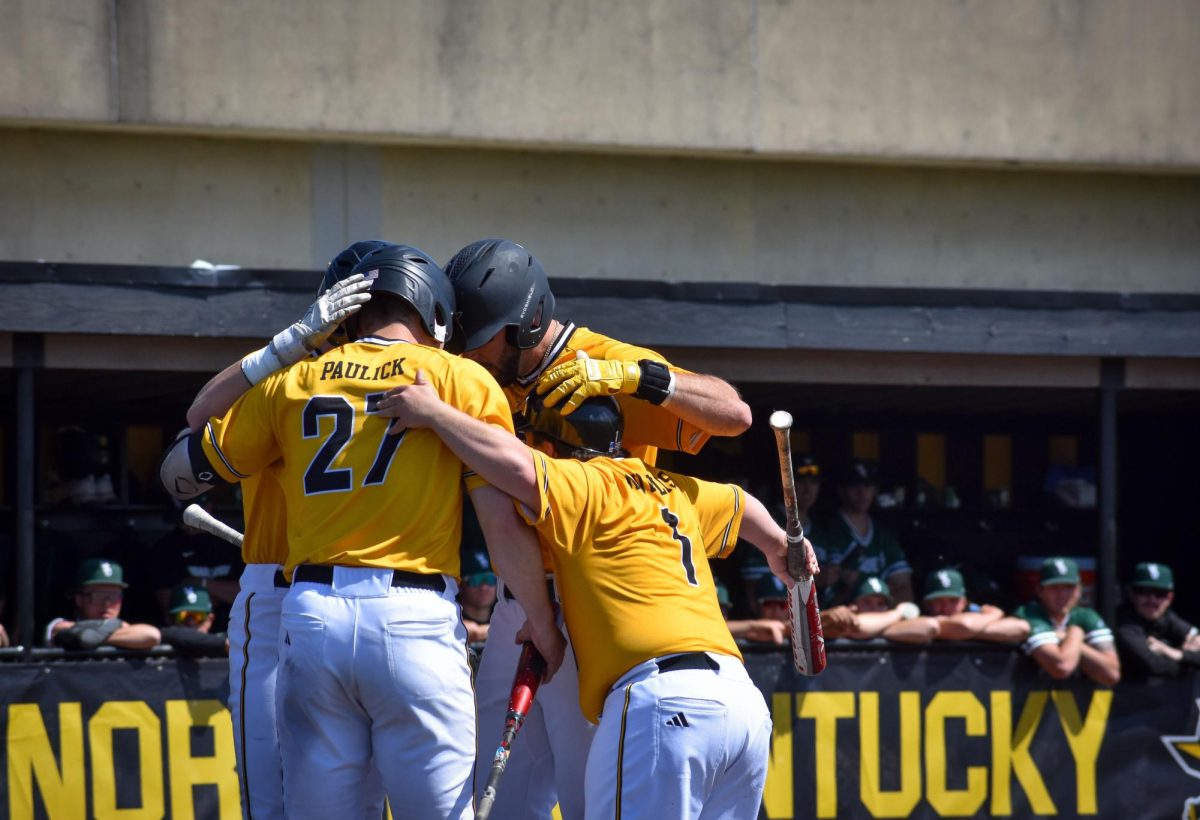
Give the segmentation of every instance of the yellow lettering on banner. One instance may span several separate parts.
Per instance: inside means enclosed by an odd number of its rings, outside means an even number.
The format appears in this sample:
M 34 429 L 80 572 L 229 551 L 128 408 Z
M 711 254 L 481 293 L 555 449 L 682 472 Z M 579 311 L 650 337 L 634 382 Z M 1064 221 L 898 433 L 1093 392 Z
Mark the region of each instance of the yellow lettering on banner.
M 991 813 L 995 816 L 1012 816 L 1011 783 L 1010 774 L 1015 774 L 1028 798 L 1032 813 L 1036 815 L 1057 815 L 1057 810 L 1048 793 L 1044 782 L 1030 754 L 1029 749 L 1047 702 L 1047 693 L 1043 691 L 1031 692 L 1026 701 L 1014 733 L 1012 721 L 1011 693 L 1007 691 L 992 691 L 990 699 L 992 750 L 992 786 Z
M 217 700 L 168 700 L 166 704 L 172 817 L 178 820 L 194 820 L 193 786 L 200 784 L 215 784 L 218 791 L 220 817 L 234 817 L 240 814 L 239 783 L 237 778 L 232 726 L 230 712 Z M 213 734 L 213 756 L 193 756 L 191 745 L 191 730 L 193 726 L 210 727 Z
M 879 719 L 879 695 L 875 692 L 859 692 L 860 768 L 860 799 L 873 817 L 907 817 L 913 810 L 921 797 L 921 713 L 920 692 L 902 691 L 899 695 L 900 721 L 899 756 L 900 788 L 896 791 L 883 791 L 881 784 L 880 734 Z
M 8 707 L 6 749 L 9 817 L 13 820 L 33 820 L 35 804 L 34 785 L 35 779 L 48 816 L 65 820 L 81 820 L 85 817 L 86 799 L 82 714 L 80 703 L 60 703 L 58 707 L 59 725 L 59 745 L 62 762 L 61 768 L 53 751 L 39 704 L 13 704 Z
M 92 768 L 93 813 L 96 818 L 160 818 L 164 816 L 163 766 L 161 736 L 161 722 L 147 704 L 141 701 L 108 701 L 101 706 L 89 722 L 88 729 Z M 122 809 L 117 806 L 116 786 L 117 776 L 113 753 L 113 732 L 119 729 L 131 729 L 137 731 L 140 790 L 140 807 Z
M 763 799 L 765 809 L 769 818 L 789 818 L 793 816 L 793 744 L 792 697 L 791 693 L 778 692 L 773 694 L 771 706 L 773 727 L 771 746 Z
M 1113 694 L 1110 689 L 1098 689 L 1093 693 L 1086 718 L 1082 720 L 1073 694 L 1068 690 L 1056 690 L 1051 694 L 1074 759 L 1076 771 L 1077 810 L 1080 815 L 1092 815 L 1097 813 L 1096 763 L 1106 730 Z
M 925 710 L 925 755 L 927 800 L 939 815 L 945 817 L 967 817 L 976 814 L 987 795 L 987 768 L 982 766 L 967 766 L 967 787 L 963 790 L 952 790 L 947 787 L 946 722 L 947 718 L 964 718 L 966 735 L 975 737 L 987 735 L 987 715 L 984 706 L 971 691 L 944 691 L 936 694 Z
M 855 716 L 854 694 L 850 692 L 807 692 L 796 695 L 797 715 L 800 719 L 815 719 L 815 761 L 816 809 L 818 818 L 835 818 L 837 814 L 837 721 Z M 790 765 L 791 757 L 789 752 L 787 773 L 788 787 L 788 803 L 785 811 L 775 811 L 768 803 L 767 808 L 769 817 L 789 818 L 794 816 L 791 789 L 792 770 Z

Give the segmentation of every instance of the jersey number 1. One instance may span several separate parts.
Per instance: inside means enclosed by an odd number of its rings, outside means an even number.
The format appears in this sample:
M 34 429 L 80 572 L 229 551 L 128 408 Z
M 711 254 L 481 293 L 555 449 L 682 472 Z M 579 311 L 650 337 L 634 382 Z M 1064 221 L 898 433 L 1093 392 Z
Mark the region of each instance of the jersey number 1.
M 663 520 L 672 529 L 672 537 L 681 543 L 681 560 L 688 583 L 692 586 L 699 586 L 696 576 L 692 542 L 689 537 L 678 531 L 679 517 L 666 507 L 660 507 Z
M 302 416 L 302 436 L 307 439 L 320 436 L 320 417 L 331 416 L 334 420 L 333 430 L 313 458 L 304 476 L 305 495 L 350 491 L 354 484 L 352 468 L 329 469 L 332 462 L 348 444 L 353 433 L 355 412 L 353 405 L 343 396 L 313 396 L 305 406 Z M 407 431 L 396 435 L 389 435 L 385 424 L 376 456 L 362 483 L 364 487 L 383 483 L 393 458 Z M 366 395 L 366 414 L 377 415 L 376 405 L 382 393 Z

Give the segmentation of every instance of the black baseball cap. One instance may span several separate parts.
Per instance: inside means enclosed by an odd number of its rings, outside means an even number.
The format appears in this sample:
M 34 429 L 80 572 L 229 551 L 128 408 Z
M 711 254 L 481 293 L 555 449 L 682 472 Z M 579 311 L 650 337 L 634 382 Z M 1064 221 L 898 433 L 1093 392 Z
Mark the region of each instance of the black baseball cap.
M 812 455 L 805 454 L 795 457 L 793 464 L 793 468 L 797 479 L 804 480 L 820 480 L 822 476 L 822 472 L 820 466 L 816 460 Z
M 877 463 L 860 459 L 852 459 L 845 466 L 841 479 L 841 483 L 846 486 L 859 485 L 878 486 L 878 470 Z

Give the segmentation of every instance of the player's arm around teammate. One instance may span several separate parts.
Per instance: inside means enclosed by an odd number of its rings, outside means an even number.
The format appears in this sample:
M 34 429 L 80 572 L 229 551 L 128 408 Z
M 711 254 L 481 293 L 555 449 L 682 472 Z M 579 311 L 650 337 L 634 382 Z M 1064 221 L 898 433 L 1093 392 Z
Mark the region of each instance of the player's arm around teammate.
M 199 391 L 187 413 L 188 426 L 192 432 L 200 429 L 210 418 L 223 416 L 244 392 L 267 375 L 301 360 L 325 344 L 340 325 L 370 300 L 370 283 L 361 273 L 333 283 L 319 296 L 300 319 L 276 335 L 265 347 L 230 365 L 215 376 Z M 361 255 L 353 251 L 358 245 L 383 246 L 383 242 L 362 242 L 351 246 L 338 257 L 354 252 L 355 262 Z M 331 271 L 337 263 L 336 259 L 330 265 Z
M 501 429 L 472 418 L 443 402 L 419 371 L 414 384 L 389 390 L 377 405 L 380 413 L 395 418 L 392 429 L 413 428 L 431 428 L 459 458 L 493 486 L 503 491 L 530 510 L 536 510 L 540 502 L 536 471 L 530 447 Z M 762 551 L 773 574 L 790 587 L 795 583 L 787 571 L 787 534 L 775 523 L 766 509 L 754 496 L 744 494 L 746 506 L 743 514 L 741 536 Z M 814 574 L 819 572 L 819 565 L 810 542 L 805 538 L 807 568 Z
M 543 680 L 548 682 L 561 665 L 566 651 L 566 641 L 557 624 L 557 614 L 547 592 L 541 554 L 534 531 L 520 520 L 509 496 L 499 488 L 488 485 L 473 490 L 470 494 L 484 535 L 495 572 L 511 590 L 526 614 L 529 638 L 548 663 Z M 506 431 L 495 427 L 506 440 L 517 440 Z
M 617 359 L 595 360 L 583 356 L 550 369 L 537 383 L 537 392 L 545 397 L 545 406 L 552 407 L 563 401 L 561 412 L 566 416 L 591 396 L 627 394 L 660 405 L 674 415 L 712 435 L 736 436 L 748 429 L 751 423 L 750 409 L 731 385 L 715 376 L 672 369 L 654 360 L 624 361 Z

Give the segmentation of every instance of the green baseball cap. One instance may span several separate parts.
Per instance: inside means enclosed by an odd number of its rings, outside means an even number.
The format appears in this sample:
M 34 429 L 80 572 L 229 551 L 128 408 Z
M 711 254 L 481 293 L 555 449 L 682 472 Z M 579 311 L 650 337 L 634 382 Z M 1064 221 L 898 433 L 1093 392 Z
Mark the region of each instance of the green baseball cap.
M 1061 557 L 1052 557 L 1043 561 L 1039 576 L 1041 585 L 1068 584 L 1077 584 L 1082 583 L 1078 567 L 1075 561 L 1069 558 Z
M 211 597 L 205 588 L 185 584 L 181 584 L 173 588 L 169 597 L 169 613 L 174 614 L 181 612 L 195 612 L 212 613 Z
M 83 561 L 77 571 L 76 582 L 79 587 L 94 585 L 113 585 L 125 588 L 129 587 L 123 580 L 123 569 L 121 565 L 108 559 L 100 558 L 94 558 Z
M 874 576 L 866 576 L 861 579 L 856 586 L 852 595 L 852 600 L 856 601 L 861 598 L 870 595 L 881 595 L 891 600 L 891 594 L 890 588 L 886 582 L 878 577 Z
M 772 574 L 768 573 L 756 580 L 755 587 L 755 595 L 758 601 L 771 600 L 785 600 L 788 596 L 788 591 L 785 585 L 777 578 Z
M 951 568 L 943 568 L 929 574 L 926 578 L 924 600 L 948 597 L 966 597 L 965 583 L 962 575 L 958 570 Z
M 1130 585 L 1136 588 L 1141 587 L 1154 588 L 1173 591 L 1174 587 L 1173 572 L 1171 568 L 1164 564 L 1152 562 L 1144 562 L 1136 565 L 1133 572 L 1133 577 Z

